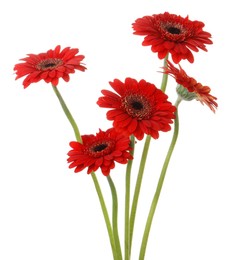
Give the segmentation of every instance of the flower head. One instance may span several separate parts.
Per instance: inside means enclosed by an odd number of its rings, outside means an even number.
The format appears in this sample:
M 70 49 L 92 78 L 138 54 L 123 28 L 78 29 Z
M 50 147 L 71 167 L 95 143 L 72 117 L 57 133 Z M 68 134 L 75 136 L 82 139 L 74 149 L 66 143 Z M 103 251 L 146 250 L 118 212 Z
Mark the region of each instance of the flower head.
M 145 133 L 146 134 L 150 135 L 155 139 L 159 137 L 159 131 L 168 131 L 171 129 L 170 125 L 175 117 L 174 113 L 176 109 L 167 99 L 167 95 L 163 93 L 160 89 L 156 88 L 154 84 L 149 83 L 142 79 L 138 82 L 134 79 L 130 78 L 126 78 L 124 83 L 117 79 L 110 83 L 111 87 L 117 92 L 117 94 L 107 90 L 102 90 L 103 97 L 100 97 L 97 102 L 100 107 L 111 108 L 111 110 L 107 112 L 107 120 L 113 120 L 113 127 L 118 131 L 128 136 L 133 135 L 139 140 L 143 139 Z
M 126 164 L 129 160 L 133 158 L 129 151 L 131 150 L 130 143 L 130 139 L 122 134 L 116 132 L 114 128 L 111 128 L 106 131 L 99 130 L 99 132 L 95 135 L 83 135 L 82 138 L 83 143 L 75 142 L 69 142 L 72 150 L 68 152 L 69 157 L 67 161 L 70 163 L 69 168 L 75 168 L 75 172 L 81 172 L 84 168 L 88 167 L 87 173 L 89 174 L 94 171 L 100 168 L 104 176 L 108 176 L 110 174 L 110 170 L 115 167 L 115 162 Z
M 21 59 L 24 63 L 15 64 L 14 69 L 16 72 L 16 79 L 26 76 L 23 82 L 24 88 L 28 87 L 32 83 L 39 82 L 37 81 L 43 80 L 47 83 L 51 82 L 53 86 L 58 86 L 59 78 L 63 78 L 64 81 L 68 82 L 70 78 L 69 79 L 69 74 L 75 72 L 75 70 L 85 71 L 86 67 L 83 66 L 81 62 L 85 56 L 76 54 L 80 51 L 76 48 L 72 49 L 73 48 L 67 47 L 62 50 L 59 44 L 54 50 L 50 50 L 45 53 L 35 54 L 28 54 L 28 57 Z
M 162 14 L 155 14 L 151 16 L 145 16 L 142 18 L 138 18 L 132 25 L 134 30 L 134 34 L 139 35 L 145 36 L 142 46 L 152 46 L 151 49 L 154 52 L 158 53 L 158 57 L 162 59 L 169 53 L 171 53 L 173 61 L 178 64 L 182 59 L 186 59 L 191 63 L 195 60 L 191 51 L 198 52 L 199 48 L 205 51 L 207 51 L 205 44 L 212 44 L 211 38 L 211 34 L 207 32 L 203 31 L 204 23 L 197 21 L 193 21 L 189 20 L 188 16 L 184 18 L 178 15 L 172 14 L 166 12 Z
M 176 82 L 189 92 L 194 93 L 196 100 L 200 101 L 202 104 L 206 104 L 214 113 L 218 105 L 216 101 L 214 101 L 218 99 L 210 94 L 211 89 L 207 86 L 203 86 L 202 84 L 197 82 L 194 78 L 188 76 L 179 64 L 179 69 L 178 69 L 169 61 L 167 61 L 168 66 L 164 69 L 164 73 L 168 74 L 175 78 Z M 179 95 L 181 91 L 185 91 L 179 87 L 178 93 Z

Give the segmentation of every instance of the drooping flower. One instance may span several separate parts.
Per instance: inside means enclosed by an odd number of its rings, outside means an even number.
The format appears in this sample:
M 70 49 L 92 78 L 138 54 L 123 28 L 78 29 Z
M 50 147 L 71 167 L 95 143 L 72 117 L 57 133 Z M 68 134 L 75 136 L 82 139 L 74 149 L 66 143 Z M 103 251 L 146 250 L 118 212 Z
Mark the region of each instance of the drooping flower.
M 158 54 L 159 59 L 163 59 L 169 53 L 171 54 L 173 59 L 174 63 L 179 63 L 183 59 L 187 59 L 191 64 L 195 60 L 191 51 L 197 52 L 201 49 L 207 51 L 205 44 L 212 44 L 211 38 L 211 34 L 205 31 L 203 31 L 204 23 L 199 21 L 193 21 L 189 20 L 188 16 L 184 18 L 178 15 L 172 14 L 166 12 L 162 14 L 155 14 L 151 16 L 146 16 L 139 18 L 132 24 L 134 31 L 134 35 L 141 35 L 145 36 L 144 40 L 142 43 L 143 46 L 151 46 L 151 50 L 155 53 L 159 53 Z
M 134 159 L 130 153 L 131 148 L 130 145 L 130 139 L 122 134 L 116 132 L 114 128 L 111 128 L 106 131 L 99 130 L 99 132 L 95 135 L 82 135 L 82 143 L 76 142 L 69 142 L 72 150 L 68 152 L 69 157 L 67 161 L 70 163 L 69 168 L 75 168 L 74 172 L 79 172 L 88 167 L 87 172 L 89 174 L 95 172 L 99 167 L 104 175 L 107 176 L 110 174 L 110 170 L 115 167 L 115 162 L 122 164 L 126 164 L 129 160 Z
M 75 70 L 85 71 L 86 69 L 81 62 L 84 58 L 84 55 L 77 55 L 79 51 L 77 48 L 73 48 L 67 47 L 62 50 L 60 45 L 57 45 L 54 50 L 51 49 L 44 53 L 34 54 L 28 54 L 28 57 L 20 59 L 25 62 L 17 64 L 13 67 L 16 72 L 16 79 L 26 76 L 23 82 L 24 88 L 27 88 L 31 83 L 35 83 L 43 79 L 46 83 L 52 83 L 53 86 L 58 86 L 59 78 L 63 78 L 64 81 L 68 82 L 70 78 L 68 74 L 75 73 Z
M 167 67 L 165 67 L 163 72 L 170 75 L 175 78 L 176 82 L 189 92 L 194 93 L 195 97 L 195 99 L 199 101 L 203 104 L 205 104 L 215 113 L 215 109 L 219 106 L 218 105 L 216 101 L 214 101 L 218 99 L 210 94 L 211 89 L 207 86 L 203 86 L 202 84 L 197 82 L 193 77 L 189 77 L 179 64 L 179 69 L 174 66 L 170 61 L 167 61 Z M 178 94 L 180 94 L 179 91 Z
M 133 135 L 139 140 L 142 140 L 145 134 L 151 135 L 156 140 L 159 136 L 159 131 L 168 131 L 171 129 L 170 125 L 175 117 L 174 113 L 176 109 L 169 101 L 167 101 L 168 96 L 159 89 L 153 84 L 149 83 L 142 79 L 138 82 L 137 80 L 130 78 L 126 78 L 124 83 L 117 79 L 110 83 L 111 87 L 117 92 L 117 94 L 107 90 L 103 90 L 101 91 L 104 96 L 98 99 L 97 103 L 100 107 L 111 108 L 107 113 L 107 119 L 113 121 L 113 127 L 118 131 L 128 136 Z

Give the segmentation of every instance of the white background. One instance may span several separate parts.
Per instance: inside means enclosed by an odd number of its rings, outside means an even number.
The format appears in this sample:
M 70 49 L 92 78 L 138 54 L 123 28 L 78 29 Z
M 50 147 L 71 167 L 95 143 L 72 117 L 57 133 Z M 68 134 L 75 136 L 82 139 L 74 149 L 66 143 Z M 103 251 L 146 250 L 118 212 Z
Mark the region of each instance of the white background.
M 160 86 L 161 76 L 158 72 L 162 64 L 148 47 L 141 47 L 143 37 L 133 35 L 131 24 L 140 17 L 166 11 L 206 23 L 204 29 L 212 34 L 214 44 L 209 46 L 207 52 L 194 53 L 195 61 L 192 65 L 185 61 L 181 62 L 182 67 L 200 82 L 211 87 L 213 95 L 218 97 L 219 108 L 214 115 L 208 108 L 195 101 L 182 103 L 179 108 L 180 118 L 180 130 L 178 142 L 169 167 L 150 235 L 145 260 L 199 260 L 235 260 L 235 217 L 234 114 L 234 17 L 232 1 L 140 0 L 94 1 L 48 1 L 10 0 L 1 2 L 0 7 L 1 42 L 0 55 L 0 111 L 1 115 L 0 156 L 0 260 L 83 260 L 100 259 L 111 260 L 112 256 L 107 233 L 92 179 L 85 171 L 77 174 L 68 169 L 66 159 L 70 141 L 74 140 L 73 132 L 63 113 L 50 85 L 43 82 L 31 85 L 24 91 L 21 79 L 15 81 L 13 66 L 29 53 L 40 53 L 57 46 L 79 48 L 88 69 L 85 73 L 77 72 L 72 75 L 69 83 L 60 82 L 59 88 L 78 124 L 82 134 L 95 134 L 99 128 L 104 130 L 111 126 L 111 122 L 106 121 L 105 116 L 107 110 L 99 108 L 96 103 L 102 89 L 110 88 L 108 82 L 116 78 L 123 80 L 128 76 L 138 80 L 143 79 Z M 133 247 L 133 260 L 137 260 L 139 246 L 146 217 L 157 181 L 159 173 L 172 133 L 161 133 L 159 141 L 152 141 L 140 198 Z M 120 201 L 120 235 L 123 244 L 123 219 L 125 167 L 118 165 L 111 175 L 116 184 Z M 106 180 L 101 173 L 96 173 L 110 209 L 110 191 Z M 176 98 L 174 80 L 170 79 L 167 92 L 173 104 Z M 132 181 L 134 185 L 142 143 L 137 143 L 136 162 Z

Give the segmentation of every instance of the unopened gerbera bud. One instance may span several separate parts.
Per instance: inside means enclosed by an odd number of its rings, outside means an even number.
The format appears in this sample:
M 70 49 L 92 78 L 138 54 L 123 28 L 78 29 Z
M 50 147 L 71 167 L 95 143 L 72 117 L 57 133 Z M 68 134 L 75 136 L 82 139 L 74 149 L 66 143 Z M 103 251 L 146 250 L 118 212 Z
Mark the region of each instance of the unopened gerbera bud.
M 176 90 L 180 98 L 183 100 L 191 101 L 191 100 L 195 99 L 199 101 L 203 104 L 206 104 L 214 113 L 218 105 L 216 101 L 217 99 L 216 97 L 211 95 L 210 93 L 211 89 L 207 86 L 205 86 L 198 82 L 192 77 L 188 76 L 179 64 L 179 69 L 177 68 L 168 60 L 167 63 L 167 67 L 164 68 L 164 73 L 170 75 L 175 78 L 176 82 L 178 83 L 177 90 Z
M 189 92 L 188 89 L 179 84 L 178 84 L 176 88 L 176 91 L 179 96 L 184 100 L 186 101 L 190 101 L 197 98 L 197 96 L 195 92 Z

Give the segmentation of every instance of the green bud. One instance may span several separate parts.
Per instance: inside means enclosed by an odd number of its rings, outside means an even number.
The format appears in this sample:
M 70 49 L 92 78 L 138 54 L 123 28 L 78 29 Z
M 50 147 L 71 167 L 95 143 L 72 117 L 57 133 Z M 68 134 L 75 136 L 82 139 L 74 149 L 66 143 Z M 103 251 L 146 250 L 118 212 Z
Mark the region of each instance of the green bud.
M 197 96 L 194 92 L 190 92 L 185 88 L 181 85 L 178 84 L 176 88 L 176 91 L 178 95 L 183 99 L 181 100 L 190 101 L 197 98 Z

